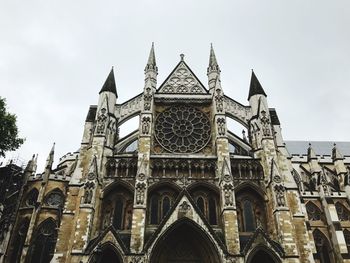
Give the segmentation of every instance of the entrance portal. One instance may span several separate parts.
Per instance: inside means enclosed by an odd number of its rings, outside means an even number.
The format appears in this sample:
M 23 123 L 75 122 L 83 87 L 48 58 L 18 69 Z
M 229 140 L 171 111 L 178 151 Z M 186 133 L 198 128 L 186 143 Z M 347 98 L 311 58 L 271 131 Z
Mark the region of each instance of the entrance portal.
M 114 250 L 113 248 L 109 247 L 108 247 L 104 249 L 103 248 L 101 256 L 97 262 L 100 263 L 120 263 L 122 262 L 119 256 Z
M 217 250 L 205 233 L 187 219 L 185 222 L 179 223 L 171 228 L 156 244 L 151 257 L 151 263 L 213 263 L 220 262 Z
M 275 263 L 278 262 L 274 260 L 273 257 L 263 250 L 258 250 L 260 251 L 257 251 L 249 262 L 250 263 Z

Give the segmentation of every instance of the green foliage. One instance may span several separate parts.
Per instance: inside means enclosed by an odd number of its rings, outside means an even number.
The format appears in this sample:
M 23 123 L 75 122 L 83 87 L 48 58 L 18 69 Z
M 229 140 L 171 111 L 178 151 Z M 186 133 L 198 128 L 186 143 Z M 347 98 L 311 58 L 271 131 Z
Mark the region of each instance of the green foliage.
M 18 138 L 18 129 L 16 123 L 16 116 L 15 114 L 11 114 L 6 111 L 6 103 L 5 99 L 0 97 L 0 157 L 5 157 L 5 152 L 10 151 L 16 150 L 17 149 L 23 144 L 24 140 L 23 138 Z

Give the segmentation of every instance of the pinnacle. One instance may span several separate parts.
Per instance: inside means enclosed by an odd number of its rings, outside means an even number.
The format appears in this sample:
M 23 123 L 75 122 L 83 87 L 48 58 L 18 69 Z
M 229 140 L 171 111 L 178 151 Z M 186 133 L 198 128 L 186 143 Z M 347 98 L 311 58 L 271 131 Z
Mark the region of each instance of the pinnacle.
M 145 71 L 152 69 L 157 71 L 156 61 L 154 47 L 154 42 L 152 42 L 151 50 L 150 51 L 149 56 L 146 67 L 145 66 Z
M 209 63 L 207 71 L 208 73 L 213 71 L 220 72 L 220 70 L 219 66 L 217 62 L 216 56 L 213 48 L 213 46 L 211 43 L 210 52 Z
M 252 71 L 251 79 L 250 83 L 250 87 L 249 91 L 248 100 L 249 100 L 251 96 L 256 95 L 264 95 L 265 97 L 267 96 L 258 79 L 255 74 L 253 70 Z

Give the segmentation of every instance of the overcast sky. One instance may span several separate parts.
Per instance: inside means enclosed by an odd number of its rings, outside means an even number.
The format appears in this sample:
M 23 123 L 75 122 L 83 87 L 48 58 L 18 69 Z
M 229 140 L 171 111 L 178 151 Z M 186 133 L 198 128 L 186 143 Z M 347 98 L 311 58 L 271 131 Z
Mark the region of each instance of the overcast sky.
M 56 141 L 56 165 L 61 154 L 79 149 L 85 119 L 89 105 L 97 103 L 98 93 L 110 70 L 114 65 L 120 103 L 143 91 L 143 71 L 152 41 L 155 42 L 156 57 L 159 70 L 158 85 L 162 83 L 178 62 L 180 53 L 185 53 L 185 60 L 200 80 L 207 85 L 206 69 L 208 64 L 210 42 L 213 43 L 217 58 L 222 71 L 221 76 L 224 93 L 244 104 L 248 104 L 247 99 L 251 70 L 254 70 L 268 96 L 269 107 L 276 107 L 281 123 L 283 135 L 286 140 L 313 140 L 350 141 L 350 1 L 295 0 L 291 1 L 243 0 L 214 1 L 200 0 L 196 1 L 186 0 L 168 1 L 164 0 L 126 1 L 66 1 L 34 0 L 30 1 L 0 0 L 0 97 L 6 97 L 9 111 L 16 114 L 21 136 L 26 137 L 26 142 L 15 154 L 9 153 L 8 157 L 19 157 L 27 161 L 33 153 L 39 153 L 39 168 L 43 166 L 52 143 Z

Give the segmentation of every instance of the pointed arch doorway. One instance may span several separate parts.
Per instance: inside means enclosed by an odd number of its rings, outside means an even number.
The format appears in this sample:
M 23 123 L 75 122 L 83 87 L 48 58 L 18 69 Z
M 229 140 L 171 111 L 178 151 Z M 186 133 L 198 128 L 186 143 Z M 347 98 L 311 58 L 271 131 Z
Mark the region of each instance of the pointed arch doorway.
M 281 261 L 277 259 L 275 255 L 271 255 L 273 254 L 268 252 L 264 249 L 259 249 L 249 257 L 250 258 L 246 261 L 249 263 L 278 263 Z
M 221 262 L 218 252 L 214 245 L 207 235 L 195 223 L 188 220 L 183 220 L 180 222 L 176 223 L 160 237 L 155 246 L 151 255 L 150 263 L 212 263 Z

